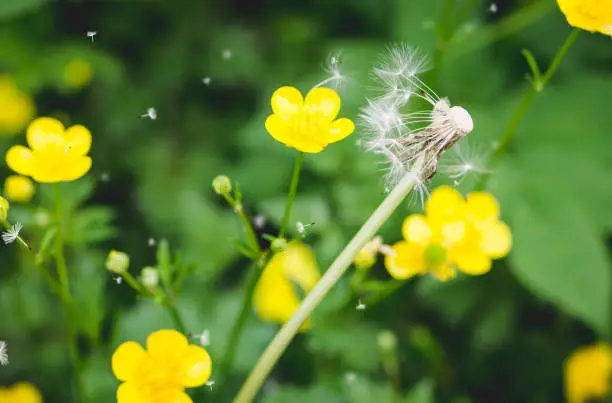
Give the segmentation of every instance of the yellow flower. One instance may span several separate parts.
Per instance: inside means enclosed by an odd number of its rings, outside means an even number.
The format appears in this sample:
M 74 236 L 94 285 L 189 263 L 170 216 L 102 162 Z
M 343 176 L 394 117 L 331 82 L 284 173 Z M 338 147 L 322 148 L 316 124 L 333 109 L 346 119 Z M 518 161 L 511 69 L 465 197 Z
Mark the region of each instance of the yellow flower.
M 211 359 L 206 350 L 201 347 L 189 344 L 187 338 L 182 334 L 174 330 L 160 330 L 148 336 L 146 344 L 147 348 L 146 352 L 137 342 L 131 341 L 121 344 L 114 353 L 112 359 L 112 368 L 115 375 L 122 382 L 117 391 L 117 403 L 192 403 L 191 398 L 184 392 L 185 388 L 197 387 L 202 385 L 209 379 L 212 369 Z
M 10 206 L 9 202 L 4 198 L 0 195 L 0 221 L 2 221 L 6 220 Z
M 271 103 L 273 114 L 268 117 L 265 123 L 266 129 L 274 139 L 288 146 L 306 153 L 319 153 L 329 144 L 342 140 L 352 133 L 355 127 L 351 119 L 343 118 L 335 120 L 341 105 L 341 99 L 335 91 L 328 88 L 321 87 L 312 89 L 304 100 L 300 91 L 293 87 L 285 86 L 276 90 L 272 96 Z
M 42 396 L 35 386 L 26 382 L 18 383 L 10 387 L 0 387 L 0 403 L 42 403 L 43 401 Z
M 559 7 L 567 19 L 569 25 L 591 32 L 599 32 L 606 35 L 612 35 L 612 2 L 609 0 L 557 0 Z
M 318 265 L 310 248 L 304 244 L 296 243 L 290 243 L 283 251 L 275 254 L 265 268 L 256 286 L 253 303 L 256 313 L 265 321 L 284 323 L 289 319 L 300 304 L 301 300 L 297 291 L 296 286 L 300 288 L 305 294 L 311 290 L 317 282 L 320 276 Z M 306 330 L 311 326 L 308 320 L 303 326 L 301 330 Z
M 605 397 L 612 390 L 612 346 L 601 342 L 596 344 L 579 348 L 573 352 L 567 359 L 564 364 L 564 371 L 566 398 L 569 403 L 585 403 L 591 399 L 600 399 Z
M 48 117 L 41 117 L 33 121 L 28 127 L 26 137 L 29 148 L 20 145 L 11 147 L 6 154 L 7 165 L 16 172 L 22 175 L 32 177 L 34 181 L 44 183 L 67 182 L 73 181 L 82 177 L 90 170 L 92 162 L 88 154 L 91 144 L 91 134 L 84 126 L 76 125 L 66 129 L 58 120 Z
M 382 239 L 380 236 L 376 236 L 365 245 L 360 251 L 355 258 L 353 262 L 357 269 L 366 270 L 372 267 L 376 263 L 376 259 L 382 245 Z
M 31 199 L 35 191 L 35 187 L 33 182 L 27 177 L 16 175 L 11 175 L 6 178 L 4 185 L 4 193 L 8 199 L 14 202 L 28 203 Z
M 35 112 L 35 107 L 34 102 L 30 95 L 20 90 L 10 76 L 4 75 L 0 75 L 0 134 L 16 134 L 22 130 L 32 118 Z
M 88 60 L 78 59 L 71 59 L 64 68 L 63 74 L 64 80 L 68 87 L 75 88 L 79 88 L 83 87 L 89 83 L 93 75 L 93 70 L 91 65 Z

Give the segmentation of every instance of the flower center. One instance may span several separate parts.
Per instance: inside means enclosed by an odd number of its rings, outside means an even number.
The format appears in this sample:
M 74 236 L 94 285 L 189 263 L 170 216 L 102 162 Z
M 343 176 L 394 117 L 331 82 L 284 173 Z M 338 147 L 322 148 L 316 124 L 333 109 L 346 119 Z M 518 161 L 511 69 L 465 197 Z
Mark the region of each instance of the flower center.
M 317 136 L 321 131 L 322 127 L 327 123 L 324 114 L 318 111 L 309 109 L 308 107 L 305 107 L 292 118 L 291 125 L 295 134 L 300 137 L 315 141 Z
M 445 262 L 447 258 L 447 252 L 445 248 L 441 245 L 437 244 L 431 244 L 426 247 L 424 251 L 424 256 L 425 260 L 429 266 L 436 266 L 441 264 Z

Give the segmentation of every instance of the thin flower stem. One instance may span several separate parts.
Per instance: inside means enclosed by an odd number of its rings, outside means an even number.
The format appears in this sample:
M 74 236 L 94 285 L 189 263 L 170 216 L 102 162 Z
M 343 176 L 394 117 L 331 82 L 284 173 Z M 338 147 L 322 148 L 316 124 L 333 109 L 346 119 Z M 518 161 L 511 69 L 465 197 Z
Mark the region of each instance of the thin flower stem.
M 66 317 L 69 342 L 69 347 L 70 355 L 75 375 L 77 401 L 82 402 L 86 401 L 81 373 L 81 367 L 78 350 L 77 336 L 72 313 L 73 307 L 67 268 L 64 252 L 64 220 L 61 190 L 60 184 L 55 184 L 54 190 L 55 196 L 56 219 L 58 226 L 58 230 L 55 241 L 55 258 L 58 274 L 59 283 L 62 294 L 66 299 L 62 298 L 62 302 L 64 307 Z
M 220 366 L 218 378 L 223 381 L 231 371 L 237 348 L 239 342 L 247 319 L 251 310 L 253 297 L 256 286 L 262 272 L 262 269 L 259 265 L 255 264 L 250 267 L 247 281 L 239 315 L 231 330 L 227 346 L 225 350 L 223 359 Z
M 174 302 L 175 301 L 167 300 L 164 305 L 167 307 L 171 315 L 175 325 L 180 333 L 186 334 L 186 327 L 184 321 L 181 316 L 179 311 Z
M 361 249 L 375 234 L 401 203 L 416 184 L 418 179 L 412 172 L 405 175 L 396 187 L 390 192 L 332 264 L 292 316 L 283 326 L 276 335 L 259 360 L 234 400 L 234 403 L 247 403 L 252 402 L 271 370 L 302 325 L 316 308 L 334 285 L 350 266 Z
M 511 141 L 522 119 L 533 101 L 555 74 L 561 62 L 576 39 L 581 30 L 574 28 L 556 54 L 550 65 L 540 81 L 532 84 L 528 91 L 525 94 L 521 102 L 512 117 L 508 125 L 500 137 L 499 143 L 494 152 L 489 165 L 489 169 L 481 176 L 479 181 L 474 188 L 479 189 L 484 189 L 490 177 L 490 172 L 498 163 Z
M 250 245 L 253 249 L 255 251 L 259 253 L 261 252 L 261 248 L 255 231 L 249 219 L 245 213 L 242 205 L 232 198 L 232 196 L 226 193 L 222 195 L 229 204 L 230 204 L 241 220 L 245 228 Z
M 279 238 L 283 237 L 287 228 L 294 199 L 296 195 L 304 154 L 303 152 L 299 152 L 298 156 L 296 158 L 289 192 L 285 209 L 279 234 Z

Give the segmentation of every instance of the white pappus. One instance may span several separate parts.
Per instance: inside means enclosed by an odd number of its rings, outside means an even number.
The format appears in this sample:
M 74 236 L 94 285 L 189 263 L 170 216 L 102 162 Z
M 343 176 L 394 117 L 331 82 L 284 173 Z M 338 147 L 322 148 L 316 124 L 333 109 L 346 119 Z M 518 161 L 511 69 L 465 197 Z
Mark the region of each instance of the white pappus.
M 373 71 L 375 80 L 383 89 L 382 96 L 368 100 L 368 104 L 361 110 L 360 119 L 364 134 L 362 145 L 367 151 L 371 151 L 384 157 L 386 186 L 388 190 L 407 174 L 413 174 L 417 180 L 417 186 L 422 198 L 427 184 L 436 172 L 441 154 L 473 130 L 473 121 L 469 113 L 461 106 L 451 106 L 448 99 L 440 97 L 417 76 L 430 68 L 427 59 L 416 49 L 405 44 L 389 48 L 382 56 L 378 65 Z M 422 99 L 432 106 L 431 110 L 412 112 L 405 111 L 412 98 Z

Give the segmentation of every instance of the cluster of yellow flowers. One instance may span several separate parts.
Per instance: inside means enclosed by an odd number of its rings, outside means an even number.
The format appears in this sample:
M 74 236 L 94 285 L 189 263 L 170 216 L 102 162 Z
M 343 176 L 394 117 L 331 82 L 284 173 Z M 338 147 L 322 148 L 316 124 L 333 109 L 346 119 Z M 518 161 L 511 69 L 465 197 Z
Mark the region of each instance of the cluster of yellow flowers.
M 385 265 L 390 275 L 397 279 L 406 279 L 418 274 L 430 273 L 442 281 L 456 276 L 456 269 L 470 275 L 480 275 L 488 272 L 491 268 L 493 259 L 498 259 L 507 255 L 511 247 L 511 232 L 507 225 L 499 220 L 500 214 L 498 203 L 489 192 L 471 192 L 465 200 L 455 188 L 444 186 L 433 191 L 425 206 L 425 215 L 413 214 L 405 219 L 402 229 L 404 240 L 392 245 L 392 253 L 386 253 Z
M 566 397 L 568 403 L 585 403 L 593 399 L 601 399 L 606 397 L 612 389 L 612 345 L 601 342 L 588 346 L 582 347 L 574 351 L 567 359 L 564 366 L 564 370 Z

